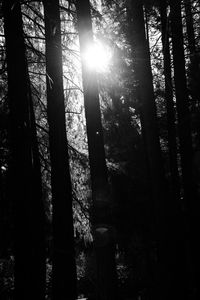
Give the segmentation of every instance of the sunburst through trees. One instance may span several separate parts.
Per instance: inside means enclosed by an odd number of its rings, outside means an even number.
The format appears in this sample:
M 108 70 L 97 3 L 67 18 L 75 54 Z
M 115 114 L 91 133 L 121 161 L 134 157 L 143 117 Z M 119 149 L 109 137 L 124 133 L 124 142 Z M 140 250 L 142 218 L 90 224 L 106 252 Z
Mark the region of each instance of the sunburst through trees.
M 0 216 L 0 299 L 47 299 L 144 300 L 151 299 L 164 300 L 173 299 L 198 300 L 200 295 L 199 284 L 200 268 L 198 234 L 199 226 L 200 146 L 200 91 L 199 87 L 200 73 L 199 63 L 200 59 L 200 2 L 196 0 L 123 0 L 119 1 L 103 0 L 56 0 L 32 1 L 0 0 Z

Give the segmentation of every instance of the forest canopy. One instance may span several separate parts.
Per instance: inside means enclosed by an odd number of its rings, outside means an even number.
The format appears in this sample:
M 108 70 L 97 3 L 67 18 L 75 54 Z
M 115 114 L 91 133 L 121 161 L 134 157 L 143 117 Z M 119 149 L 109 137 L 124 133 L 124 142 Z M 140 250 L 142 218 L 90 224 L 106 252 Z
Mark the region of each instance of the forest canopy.
M 0 0 L 0 253 L 0 299 L 42 300 L 47 299 L 130 300 L 161 300 L 176 299 L 195 300 L 200 299 L 200 263 L 198 238 L 200 225 L 200 23 L 200 0 L 41 0 Z

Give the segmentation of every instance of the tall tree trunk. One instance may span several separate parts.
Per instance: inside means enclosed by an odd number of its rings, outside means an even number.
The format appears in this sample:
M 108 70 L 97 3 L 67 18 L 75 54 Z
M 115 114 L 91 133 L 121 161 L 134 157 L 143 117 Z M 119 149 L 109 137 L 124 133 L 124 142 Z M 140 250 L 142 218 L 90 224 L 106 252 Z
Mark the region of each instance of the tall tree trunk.
M 188 244 L 185 240 L 186 227 L 181 204 L 181 199 L 180 182 L 177 158 L 177 150 L 175 116 L 175 112 L 173 96 L 173 92 L 171 70 L 171 58 L 169 40 L 169 19 L 167 16 L 167 1 L 160 0 L 161 23 L 162 29 L 162 39 L 164 62 L 165 88 L 165 97 L 167 112 L 168 143 L 169 151 L 170 168 L 171 176 L 170 185 L 171 191 L 171 195 L 169 203 L 170 220 L 168 228 L 169 228 L 169 234 L 171 238 L 171 243 L 176 246 L 172 249 L 173 266 L 171 279 L 173 280 L 174 297 L 177 297 L 183 294 L 181 297 L 187 297 L 190 286 L 191 288 L 189 275 L 191 268 L 190 264 L 191 262 Z
M 180 149 L 181 159 L 184 190 L 186 199 L 189 200 L 192 192 L 191 187 L 193 186 L 192 181 L 192 172 L 191 168 L 192 154 L 192 141 L 191 137 L 190 116 L 188 104 L 188 94 L 186 81 L 185 66 L 185 60 L 183 46 L 182 22 L 181 17 L 181 2 L 179 1 L 171 1 L 171 24 L 172 36 L 173 52 L 174 72 L 174 76 L 176 97 L 176 101 L 178 116 L 178 125 L 180 144 Z
M 2 253 L 4 252 L 5 248 L 5 233 L 4 235 L 5 229 L 5 221 L 4 223 L 5 217 L 5 202 L 3 190 L 4 189 L 3 184 L 2 168 L 2 164 L 1 157 L 0 158 L 0 237 L 1 241 L 0 252 L 0 257 L 2 257 Z
M 97 80 L 95 71 L 90 69 L 84 59 L 84 53 L 93 43 L 93 37 L 90 10 L 90 4 L 88 0 L 79 0 L 77 3 L 77 10 L 79 37 L 82 60 L 82 73 L 84 93 L 84 98 L 87 132 L 88 142 L 89 158 L 91 178 L 93 205 L 93 220 L 92 220 L 97 269 L 97 299 L 102 300 L 106 300 L 117 299 L 116 286 L 115 253 L 114 234 L 112 221 L 113 217 L 112 212 L 112 202 L 109 190 L 107 171 L 105 156 L 101 118 Z
M 199 265 L 200 261 L 198 253 L 199 249 L 196 238 L 197 234 L 197 229 L 199 226 L 199 200 L 197 197 L 197 193 L 195 183 L 193 176 L 194 176 L 192 165 L 193 155 L 191 132 L 188 94 L 187 88 L 185 66 L 185 62 L 183 40 L 181 10 L 181 1 L 179 0 L 175 1 L 171 0 L 170 3 L 171 25 L 172 36 L 173 52 L 174 76 L 176 99 L 178 118 L 178 126 L 180 149 L 182 176 L 182 181 L 184 193 L 184 204 L 189 224 L 189 235 L 188 239 L 191 243 L 192 255 L 194 262 L 196 278 L 196 289 L 199 285 Z
M 51 180 L 52 190 L 53 212 L 53 272 L 52 287 L 53 299 L 68 299 L 72 300 L 76 298 L 76 267 L 75 262 L 74 239 L 72 201 L 72 190 L 70 174 L 68 151 L 66 132 L 65 108 L 64 103 L 63 81 L 62 60 L 61 37 L 59 2 L 54 0 L 47 0 L 42 2 L 44 6 L 45 28 L 46 50 L 46 71 L 47 75 L 46 79 L 47 85 L 47 112 L 49 127 L 50 156 L 51 160 Z
M 36 134 L 35 128 L 33 128 L 34 116 L 30 90 L 30 86 L 27 63 L 25 53 L 25 47 L 24 43 L 21 11 L 19 2 L 12 0 L 7 0 L 3 2 L 4 21 L 8 78 L 8 90 L 10 117 L 10 135 L 11 161 L 10 166 L 12 175 L 10 195 L 14 204 L 15 222 L 15 243 L 14 247 L 15 263 L 15 299 L 45 299 L 45 254 L 44 231 L 44 209 L 42 201 L 42 192 L 40 168 Z
M 176 126 L 175 123 L 175 110 L 173 96 L 172 76 L 171 73 L 171 58 L 169 40 L 169 23 L 167 15 L 167 5 L 166 0 L 161 0 L 160 3 L 161 25 L 162 29 L 162 38 L 163 54 L 164 64 L 165 86 L 165 98 L 167 114 L 167 118 L 168 140 L 169 155 L 170 171 L 171 175 L 170 184 L 171 191 L 172 196 L 177 203 L 180 199 L 180 183 L 178 167 L 177 156 Z
M 150 297 L 158 299 L 176 299 L 178 292 L 176 276 L 178 273 L 180 276 L 178 269 L 181 265 L 181 259 L 179 263 L 175 261 L 178 256 L 178 250 L 174 251 L 173 247 L 174 243 L 180 248 L 180 243 L 175 241 L 178 236 L 172 235 L 174 226 L 177 226 L 175 217 L 178 216 L 172 210 L 172 205 L 175 205 L 170 199 L 166 185 L 164 174 L 164 169 L 161 154 L 157 124 L 156 104 L 155 103 L 152 77 L 150 59 L 150 53 L 148 47 L 148 41 L 146 40 L 144 20 L 143 1 L 136 1 L 132 3 L 130 20 L 131 20 L 133 32 L 132 43 L 134 59 L 136 80 L 138 81 L 138 99 L 141 105 L 141 122 L 143 130 L 149 167 L 150 183 L 155 212 L 155 219 L 158 254 L 158 264 L 159 270 L 157 276 L 157 285 Z M 176 232 L 181 232 L 179 228 L 175 228 Z
M 145 141 L 149 164 L 149 169 L 151 174 L 152 182 L 152 188 L 153 194 L 155 201 L 162 195 L 164 183 L 164 173 L 160 147 L 158 130 L 157 123 L 156 108 L 154 96 L 152 76 L 151 69 L 149 52 L 148 45 L 148 41 L 146 40 L 144 20 L 143 11 L 143 6 L 141 0 L 133 3 L 130 12 L 130 17 L 133 34 L 132 39 L 133 56 L 134 61 L 136 78 L 138 86 L 138 97 L 140 101 L 142 118 L 141 119 L 143 128 L 144 126 L 145 136 Z M 156 185 L 159 181 L 162 185 Z
M 190 55 L 191 56 L 195 53 L 196 47 L 195 36 L 194 32 L 193 19 L 191 3 L 191 0 L 184 0 L 185 11 L 186 15 L 186 25 L 188 41 L 188 47 Z

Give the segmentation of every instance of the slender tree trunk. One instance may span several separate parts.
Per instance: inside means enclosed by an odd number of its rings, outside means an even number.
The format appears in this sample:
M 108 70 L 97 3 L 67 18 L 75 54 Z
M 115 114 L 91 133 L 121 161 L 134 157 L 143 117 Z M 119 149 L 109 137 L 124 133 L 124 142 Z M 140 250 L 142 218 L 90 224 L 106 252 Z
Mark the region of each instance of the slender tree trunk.
M 142 1 L 131 2 L 129 8 L 129 20 L 132 31 L 131 42 L 133 56 L 135 75 L 137 86 L 137 93 L 138 101 L 140 101 L 141 122 L 147 162 L 148 164 L 147 168 L 149 172 L 149 184 L 151 195 L 150 199 L 153 201 L 155 221 L 155 233 L 158 244 L 163 245 L 163 235 L 165 235 L 161 221 L 164 210 L 163 194 L 165 189 L 164 185 L 161 153 L 156 116 L 156 108 L 154 96 L 152 77 L 150 61 L 150 54 L 147 37 L 146 38 L 143 5 Z M 157 286 L 153 290 L 149 289 L 149 295 L 150 299 L 155 298 L 162 297 L 158 288 L 159 284 L 164 281 L 163 276 L 160 280 L 162 267 L 161 264 L 161 246 L 158 250 L 159 260 L 159 275 L 156 273 L 156 282 L 153 283 Z
M 176 132 L 177 132 L 175 122 L 175 104 L 173 98 L 173 88 L 172 84 L 171 65 L 171 58 L 169 40 L 169 24 L 167 14 L 167 4 L 165 0 L 161 0 L 160 3 L 161 22 L 162 30 L 162 40 L 163 52 L 164 64 L 165 86 L 165 98 L 167 114 L 168 143 L 169 153 L 170 170 L 171 176 L 170 185 L 173 198 L 175 198 L 177 203 L 180 199 L 180 183 L 178 167 L 177 156 L 177 140 L 176 142 L 177 137 Z
M 172 210 L 172 206 L 173 204 L 168 196 L 168 192 L 165 181 L 163 164 L 161 154 L 157 124 L 157 120 L 156 107 L 155 103 L 149 51 L 148 46 L 148 42 L 146 38 L 144 20 L 144 14 L 142 1 L 136 1 L 132 3 L 130 20 L 131 20 L 133 31 L 133 38 L 132 43 L 135 67 L 135 75 L 138 82 L 138 96 L 141 106 L 141 122 L 144 134 L 149 170 L 150 183 L 155 212 L 156 233 L 158 250 L 158 266 L 159 270 L 157 276 L 157 285 L 150 297 L 158 299 L 177 299 L 178 290 L 177 286 L 176 274 L 180 275 L 178 269 L 182 264 L 175 261 L 178 256 L 178 250 L 174 251 L 173 247 L 174 243 L 180 248 L 180 243 L 175 241 L 178 236 L 172 235 L 173 227 L 176 226 L 176 232 L 181 232 L 181 229 L 177 226 L 174 214 L 177 216 Z M 180 252 L 181 257 L 182 259 L 182 253 Z
M 143 11 L 143 6 L 141 0 L 132 4 L 131 13 L 131 21 L 133 32 L 132 42 L 133 44 L 135 72 L 138 86 L 138 96 L 140 100 L 143 126 L 145 131 L 146 146 L 148 155 L 149 167 L 151 173 L 152 183 L 152 188 L 155 199 L 158 199 L 161 195 L 163 191 L 164 182 L 163 178 L 164 174 L 159 138 L 157 123 L 156 108 L 154 96 L 153 85 L 149 53 L 148 44 L 145 33 L 145 29 Z M 157 184 L 157 182 L 163 182 L 159 187 Z
M 44 6 L 45 28 L 46 49 L 47 95 L 47 112 L 49 127 L 49 138 L 50 146 L 52 191 L 53 211 L 53 276 L 52 283 L 53 299 L 57 300 L 66 299 L 72 300 L 76 298 L 76 267 L 75 262 L 74 239 L 72 203 L 72 190 L 70 174 L 66 128 L 63 83 L 62 58 L 59 1 L 51 0 L 43 1 Z
M 2 166 L 1 157 L 0 158 L 0 238 L 2 242 L 1 241 L 0 251 L 0 255 L 2 258 L 2 252 L 4 251 L 5 247 L 5 234 L 4 236 L 5 228 L 4 220 L 5 218 L 5 202 L 3 190 Z
M 181 0 L 173 1 L 171 0 L 170 4 L 171 14 L 171 26 L 172 34 L 173 54 L 174 72 L 174 76 L 176 99 L 177 110 L 178 116 L 178 126 L 180 145 L 181 162 L 183 183 L 185 200 L 185 204 L 191 206 L 190 201 L 194 194 L 192 172 L 192 156 L 193 152 L 192 147 L 191 131 L 189 107 L 187 85 L 186 80 L 185 65 L 185 61 L 183 43 L 182 23 L 181 14 Z
M 171 195 L 169 203 L 170 220 L 168 228 L 169 228 L 169 234 L 171 238 L 171 243 L 176 246 L 173 247 L 171 255 L 174 260 L 173 263 L 173 276 L 171 276 L 174 285 L 173 288 L 174 292 L 173 293 L 175 297 L 187 297 L 191 285 L 189 273 L 191 276 L 191 263 L 188 243 L 185 239 L 186 233 L 186 227 L 181 204 L 181 200 L 180 181 L 178 168 L 177 155 L 176 129 L 175 120 L 175 113 L 173 97 L 173 92 L 171 70 L 171 58 L 169 40 L 169 26 L 167 14 L 167 1 L 160 1 L 161 22 L 162 30 L 162 38 L 164 62 L 165 86 L 165 97 L 167 112 L 168 138 L 169 154 L 171 177 L 170 188 L 171 186 Z
M 191 194 L 192 192 L 191 187 L 193 186 L 192 181 L 192 172 L 191 168 L 192 154 L 192 142 L 191 135 L 190 116 L 188 104 L 188 94 L 186 81 L 185 66 L 185 60 L 183 46 L 182 22 L 181 19 L 181 2 L 179 1 L 171 1 L 171 24 L 172 34 L 173 52 L 174 72 L 174 76 L 176 97 L 176 101 L 178 116 L 178 125 L 180 144 L 180 149 L 182 169 L 183 181 L 186 199 L 190 199 Z
M 15 299 L 45 299 L 45 254 L 44 231 L 44 210 L 42 200 L 42 193 L 41 178 L 36 133 L 32 125 L 34 121 L 34 117 L 30 90 L 30 86 L 27 63 L 25 53 L 25 47 L 23 38 L 22 19 L 19 1 L 7 0 L 3 2 L 4 22 L 8 78 L 8 90 L 10 117 L 10 147 L 12 156 L 10 166 L 12 175 L 10 195 L 14 204 L 15 224 L 15 243 L 14 247 L 15 263 L 15 291 L 14 295 Z
M 188 95 L 186 79 L 185 64 L 182 27 L 181 8 L 181 1 L 179 0 L 175 1 L 171 0 L 170 3 L 171 25 L 172 35 L 173 52 L 174 74 L 175 89 L 178 118 L 178 130 L 179 134 L 180 150 L 182 174 L 182 181 L 184 193 L 184 204 L 189 226 L 189 236 L 185 238 L 190 239 L 193 262 L 194 267 L 195 265 L 196 283 L 196 287 L 198 290 L 199 284 L 199 277 L 200 279 L 199 266 L 200 260 L 198 255 L 199 249 L 196 238 L 197 233 L 197 229 L 199 226 L 199 200 L 197 197 L 197 193 L 195 183 L 193 176 L 194 176 L 192 165 L 193 155 L 190 120 L 190 114 L 188 104 Z
M 195 53 L 196 47 L 195 36 L 194 32 L 193 19 L 191 3 L 191 0 L 184 0 L 184 3 L 186 15 L 186 23 L 187 33 L 188 41 L 188 45 L 190 56 L 191 56 Z
M 82 59 L 82 73 L 84 93 L 84 99 L 88 140 L 89 158 L 91 176 L 93 207 L 93 230 L 97 269 L 97 300 L 106 300 L 117 299 L 116 286 L 115 253 L 114 234 L 112 219 L 112 202 L 109 190 L 107 171 L 104 148 L 99 99 L 96 74 L 94 70 L 89 69 L 84 59 L 84 54 L 88 47 L 93 44 L 93 37 L 90 10 L 90 4 L 88 0 L 79 0 L 77 3 L 77 8 L 78 24 L 80 47 Z

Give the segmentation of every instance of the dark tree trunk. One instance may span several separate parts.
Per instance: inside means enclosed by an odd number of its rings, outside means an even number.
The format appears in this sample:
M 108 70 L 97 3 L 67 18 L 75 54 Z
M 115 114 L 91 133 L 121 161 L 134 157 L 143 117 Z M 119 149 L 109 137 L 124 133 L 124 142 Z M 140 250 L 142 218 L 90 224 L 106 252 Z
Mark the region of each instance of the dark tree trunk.
M 15 299 L 45 299 L 45 254 L 44 231 L 44 210 L 42 200 L 42 190 L 40 169 L 39 156 L 37 146 L 37 141 L 36 132 L 34 124 L 34 115 L 30 90 L 30 86 L 28 70 L 25 52 L 25 47 L 24 43 L 21 11 L 19 2 L 12 0 L 7 0 L 3 2 L 4 21 L 8 78 L 8 89 L 10 120 L 10 144 L 11 156 L 10 169 L 11 177 L 10 196 L 14 204 L 15 224 L 15 241 L 14 245 L 15 265 L 15 291 L 14 295 Z
M 167 16 L 167 5 L 166 0 L 161 0 L 160 3 L 161 22 L 162 32 L 162 40 L 163 52 L 164 64 L 165 86 L 165 98 L 167 114 L 167 118 L 168 140 L 169 155 L 170 171 L 171 175 L 170 180 L 171 195 L 177 203 L 180 199 L 180 183 L 178 167 L 177 154 L 177 137 L 176 133 L 177 131 L 175 123 L 175 104 L 173 98 L 173 88 L 172 84 L 171 65 L 171 58 L 169 40 L 169 20 Z
M 172 205 L 176 205 L 170 199 L 166 185 L 164 174 L 164 169 L 161 154 L 157 124 L 156 104 L 155 103 L 152 77 L 150 59 L 150 52 L 148 47 L 148 43 L 145 32 L 144 17 L 144 13 L 142 1 L 136 1 L 132 3 L 130 20 L 132 24 L 133 38 L 132 43 L 134 59 L 136 80 L 138 81 L 138 100 L 140 101 L 141 109 L 141 122 L 144 135 L 147 157 L 149 168 L 150 185 L 151 189 L 155 212 L 155 229 L 157 241 L 158 253 L 158 264 L 157 285 L 150 297 L 157 299 L 176 299 L 178 291 L 176 276 L 178 273 L 178 269 L 181 265 L 176 261 L 178 249 L 180 250 L 180 244 L 176 240 L 177 236 L 172 233 L 175 225 L 176 232 L 181 232 L 181 230 L 176 223 L 176 215 L 172 210 Z M 179 247 L 175 252 L 173 247 L 175 243 Z M 171 91 L 168 86 L 168 96 L 171 96 Z M 171 75 L 169 69 L 167 76 Z M 181 250 L 179 254 L 182 258 Z M 173 115 L 169 117 L 173 118 Z M 171 106 L 170 108 L 174 110 Z
M 143 11 L 143 6 L 140 0 L 132 4 L 130 19 L 133 32 L 132 43 L 133 52 L 136 78 L 138 86 L 138 100 L 140 100 L 141 113 L 142 115 L 141 121 L 144 128 L 145 134 L 145 142 L 149 165 L 149 169 L 151 174 L 152 186 L 152 190 L 155 201 L 162 195 L 164 186 L 164 173 L 160 147 L 158 130 L 157 123 L 157 118 L 155 101 L 154 96 L 153 85 L 149 53 L 148 44 L 145 33 L 145 29 Z M 160 186 L 156 183 L 160 182 L 162 184 Z
M 173 246 L 171 249 L 171 253 L 169 253 L 172 273 L 170 277 L 172 282 L 171 291 L 175 298 L 178 297 L 187 298 L 188 293 L 191 286 L 189 274 L 191 270 L 190 259 L 190 255 L 187 241 L 185 240 L 186 230 L 185 222 L 182 209 L 181 202 L 180 180 L 179 175 L 177 157 L 177 143 L 176 141 L 177 137 L 176 133 L 174 100 L 173 99 L 173 91 L 171 71 L 171 58 L 169 40 L 169 19 L 167 16 L 167 1 L 160 1 L 161 24 L 162 28 L 162 38 L 164 62 L 165 88 L 165 97 L 167 113 L 168 142 L 169 152 L 170 169 L 171 175 L 170 182 L 171 194 L 168 205 L 169 217 L 170 218 L 168 227 L 169 241 Z
M 185 198 L 189 200 L 192 192 L 191 188 L 193 187 L 192 180 L 192 171 L 191 167 L 192 155 L 192 144 L 191 133 L 190 118 L 188 96 L 187 86 L 186 82 L 185 65 L 185 61 L 183 45 L 182 23 L 181 16 L 181 2 L 179 1 L 171 1 L 171 23 L 172 37 L 173 51 L 174 73 L 175 89 L 176 97 L 176 101 L 178 116 L 178 125 L 180 144 L 180 149 L 182 170 L 184 190 L 185 194 Z
M 192 166 L 193 154 L 191 133 L 190 118 L 189 105 L 185 67 L 185 62 L 183 40 L 181 10 L 181 1 L 179 0 L 175 1 L 171 0 L 170 3 L 171 24 L 172 36 L 173 52 L 174 74 L 175 89 L 178 118 L 178 130 L 179 134 L 180 150 L 182 174 L 182 181 L 184 193 L 184 205 L 188 221 L 190 237 L 186 237 L 191 243 L 191 247 L 193 262 L 195 267 L 196 279 L 196 289 L 199 285 L 199 264 L 200 262 L 198 253 L 199 251 L 196 238 L 197 233 L 197 229 L 199 226 L 199 200 L 197 197 L 197 192 L 194 179 L 193 167 Z
M 140 109 L 142 130 L 148 166 L 149 176 L 149 186 L 151 194 L 150 200 L 152 199 L 154 208 L 155 224 L 155 237 L 158 243 L 163 244 L 161 235 L 165 234 L 161 228 L 162 226 L 160 222 L 163 211 L 163 202 L 161 201 L 164 187 L 163 184 L 163 175 L 161 153 L 156 116 L 156 110 L 153 87 L 151 70 L 149 53 L 148 42 L 145 35 L 145 27 L 142 2 L 140 1 L 132 3 L 131 12 L 132 34 L 133 32 L 132 41 L 132 49 L 134 57 L 135 73 L 135 78 L 137 82 L 137 93 L 138 101 L 140 101 Z M 150 286 L 148 291 L 150 299 L 154 298 L 157 299 L 157 294 L 160 294 L 160 289 L 158 292 L 158 286 L 164 279 L 160 279 L 158 274 L 155 274 L 154 283 L 156 287 L 154 288 Z M 161 265 L 161 261 L 159 261 L 159 274 L 161 274 L 162 267 Z M 161 246 L 158 250 L 159 260 L 161 259 Z
M 79 0 L 77 3 L 77 8 L 78 24 L 80 47 L 82 59 L 82 73 L 84 93 L 84 99 L 86 119 L 90 167 L 93 204 L 93 215 L 92 217 L 94 241 L 96 257 L 97 271 L 97 300 L 106 300 L 117 299 L 116 286 L 115 254 L 114 233 L 112 221 L 113 217 L 112 212 L 112 202 L 109 190 L 107 171 L 105 156 L 101 118 L 97 80 L 95 72 L 87 67 L 87 62 L 84 61 L 84 54 L 87 49 L 87 47 L 93 43 L 93 37 L 90 10 L 90 4 L 88 0 Z
M 0 237 L 1 241 L 0 252 L 0 256 L 1 258 L 5 249 L 5 234 L 4 236 L 5 228 L 5 222 L 4 224 L 5 216 L 5 202 L 3 190 L 4 189 L 3 184 L 2 167 L 1 156 L 0 159 Z
M 184 0 L 185 11 L 186 15 L 186 25 L 187 33 L 188 43 L 188 47 L 190 55 L 191 56 L 195 53 L 196 47 L 195 36 L 194 32 L 193 19 L 191 3 L 191 0 Z
M 52 202 L 53 200 L 53 272 L 52 287 L 53 299 L 68 299 L 72 300 L 76 298 L 76 267 L 75 262 L 74 239 L 72 203 L 72 190 L 69 165 L 68 148 L 66 133 L 65 106 L 64 105 L 63 79 L 62 62 L 61 35 L 59 5 L 59 1 L 49 0 L 43 2 L 44 6 L 45 28 L 46 49 L 47 95 L 47 112 L 49 127 L 50 156 L 51 160 Z

